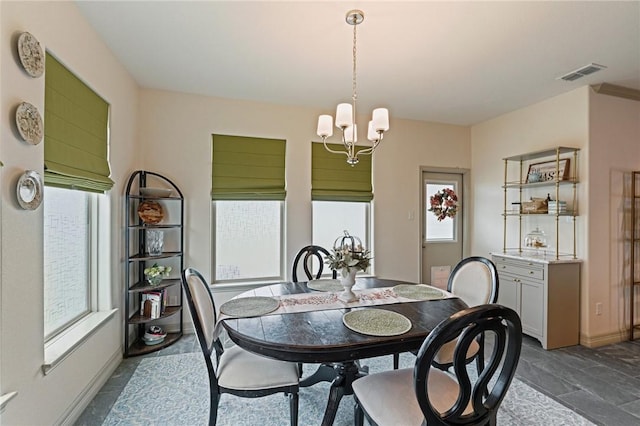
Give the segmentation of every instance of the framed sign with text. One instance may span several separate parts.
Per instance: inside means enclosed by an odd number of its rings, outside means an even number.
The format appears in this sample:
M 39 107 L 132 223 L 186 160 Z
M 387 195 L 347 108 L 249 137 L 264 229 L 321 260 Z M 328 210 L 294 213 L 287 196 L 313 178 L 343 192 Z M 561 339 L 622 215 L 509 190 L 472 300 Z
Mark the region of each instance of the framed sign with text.
M 570 163 L 570 159 L 560 159 L 556 168 L 556 160 L 530 164 L 528 169 L 526 183 L 544 182 L 555 181 L 557 172 L 559 182 L 560 181 L 567 180 L 569 176 Z

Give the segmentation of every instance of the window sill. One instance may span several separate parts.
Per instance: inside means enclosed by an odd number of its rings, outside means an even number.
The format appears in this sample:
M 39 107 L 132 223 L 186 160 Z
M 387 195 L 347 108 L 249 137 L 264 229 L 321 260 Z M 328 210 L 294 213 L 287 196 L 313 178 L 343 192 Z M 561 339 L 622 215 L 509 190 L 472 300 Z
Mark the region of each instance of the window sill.
M 46 375 L 88 338 L 100 327 L 113 317 L 117 309 L 113 309 L 108 311 L 101 311 L 92 313 L 65 332 L 45 344 L 44 351 L 44 362 L 42 369 L 45 375 Z

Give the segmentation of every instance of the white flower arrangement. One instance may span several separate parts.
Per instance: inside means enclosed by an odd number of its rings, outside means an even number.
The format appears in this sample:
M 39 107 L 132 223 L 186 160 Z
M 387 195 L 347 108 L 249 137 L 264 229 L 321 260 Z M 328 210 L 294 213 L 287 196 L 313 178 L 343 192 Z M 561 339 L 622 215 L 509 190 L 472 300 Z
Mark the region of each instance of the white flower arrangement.
M 369 250 L 365 249 L 360 244 L 353 251 L 347 248 L 343 248 L 338 250 L 332 248 L 332 253 L 325 257 L 325 262 L 331 269 L 340 270 L 343 276 L 347 275 L 352 269 L 365 271 L 370 265 L 371 256 Z
M 153 266 L 144 269 L 144 273 L 147 280 L 151 284 L 155 285 L 159 284 L 162 279 L 167 278 L 172 270 L 172 266 L 165 266 L 154 263 Z

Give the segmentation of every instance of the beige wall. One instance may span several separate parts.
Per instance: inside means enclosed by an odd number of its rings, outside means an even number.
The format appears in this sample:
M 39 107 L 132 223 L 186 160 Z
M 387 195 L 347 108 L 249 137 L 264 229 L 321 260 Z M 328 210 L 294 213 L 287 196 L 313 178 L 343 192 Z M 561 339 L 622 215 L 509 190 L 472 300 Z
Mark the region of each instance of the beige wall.
M 472 227 L 473 231 L 472 252 L 485 255 L 502 248 L 502 224 L 503 192 L 501 188 L 504 177 L 503 157 L 560 146 L 581 147 L 579 170 L 579 200 L 580 216 L 577 221 L 577 256 L 583 260 L 581 271 L 581 343 L 590 346 L 602 345 L 625 339 L 625 321 L 628 315 L 628 301 L 624 294 L 625 270 L 628 275 L 628 262 L 624 262 L 625 249 L 622 239 L 623 217 L 622 198 L 624 181 L 628 184 L 628 171 L 640 168 L 639 142 L 640 138 L 640 102 L 594 94 L 589 87 L 582 87 L 567 93 L 510 113 L 472 127 L 473 208 Z M 562 238 L 571 238 L 571 227 L 561 224 Z M 595 303 L 603 303 L 602 315 L 595 315 Z M 517 235 L 516 223 L 508 228 L 508 234 Z
M 580 172 L 579 205 L 586 206 L 586 188 L 588 184 L 586 165 L 588 133 L 588 88 L 584 87 L 504 115 L 472 127 L 473 208 L 472 225 L 473 232 L 472 251 L 480 255 L 485 255 L 503 248 L 503 224 L 502 215 L 503 207 L 504 157 L 561 146 L 581 148 L 580 157 Z M 581 211 L 578 220 L 578 257 L 584 258 L 584 249 L 586 242 L 583 238 L 587 211 Z M 529 221 L 525 227 L 524 235 L 538 225 L 548 233 L 552 231 L 550 223 Z M 513 247 L 517 240 L 517 225 L 514 220 L 508 230 L 508 246 Z M 562 226 L 561 233 L 571 228 Z
M 473 197 L 474 213 L 472 219 L 473 236 L 472 252 L 486 256 L 493 252 L 501 252 L 503 245 L 503 207 L 504 157 L 561 146 L 581 148 L 579 170 L 580 183 L 578 192 L 579 206 L 586 207 L 588 201 L 586 196 L 589 183 L 588 171 L 586 167 L 588 154 L 588 86 L 567 93 L 510 113 L 472 127 L 472 145 Z M 585 249 L 587 242 L 585 233 L 588 216 L 586 208 L 580 207 L 580 216 L 577 220 L 577 257 L 583 260 L 581 271 L 581 307 L 587 304 L 589 264 Z M 555 232 L 553 224 L 547 218 L 527 218 L 523 223 L 523 236 L 536 226 L 540 226 L 547 234 Z M 507 228 L 508 240 L 507 247 L 517 247 L 517 221 L 510 221 Z M 572 226 L 568 223 L 561 223 L 561 233 L 564 238 L 572 238 Z M 581 311 L 581 333 L 588 333 L 586 326 L 586 310 Z
M 630 221 L 629 201 L 630 189 L 630 171 L 640 170 L 640 102 L 590 92 L 589 102 L 589 168 L 590 172 L 589 199 L 589 241 L 588 256 L 592 264 L 590 270 L 588 314 L 586 319 L 589 338 L 595 344 L 602 344 L 626 338 L 629 324 L 629 264 L 630 256 L 628 240 Z M 595 303 L 603 303 L 602 315 L 595 315 Z M 640 305 L 636 304 L 637 314 Z
M 108 198 L 112 227 L 110 250 L 112 255 L 109 270 L 113 284 L 111 292 L 112 306 L 118 307 L 122 298 L 122 188 L 137 159 L 136 132 L 137 86 L 81 16 L 73 2 L 4 2 L 0 4 L 1 23 L 0 72 L 2 76 L 0 90 L 0 160 L 6 165 L 0 170 L 1 234 L 0 390 L 2 394 L 17 390 L 18 394 L 8 405 L 2 414 L 1 424 L 55 424 L 80 413 L 69 411 L 85 403 L 97 381 L 106 379 L 121 357 L 122 327 L 121 313 L 117 314 L 46 376 L 42 374 L 43 349 L 43 208 L 28 212 L 17 205 L 15 187 L 18 177 L 27 169 L 43 172 L 44 143 L 34 146 L 21 141 L 12 119 L 16 106 L 24 100 L 33 104 L 44 114 L 44 76 L 34 79 L 23 71 L 17 56 L 16 41 L 20 32 L 29 31 L 49 50 L 111 104 L 111 141 L 110 152 L 112 176 L 116 183 Z
M 142 167 L 165 174 L 183 189 L 186 200 L 187 255 L 185 264 L 199 268 L 209 280 L 211 276 L 211 207 L 210 196 L 211 162 L 211 137 L 212 133 L 282 139 L 287 140 L 286 175 L 287 182 L 285 271 L 288 277 L 291 261 L 299 248 L 311 242 L 311 207 L 310 188 L 311 140 L 319 140 L 315 134 L 317 116 L 328 111 L 230 100 L 156 90 L 142 90 L 140 108 L 140 141 L 143 150 Z M 392 119 L 391 128 L 374 157 L 374 191 L 375 241 L 373 251 L 377 276 L 414 280 L 419 280 L 420 240 L 420 166 L 433 166 L 470 168 L 469 129 L 465 127 Z M 416 219 L 408 220 L 410 210 Z

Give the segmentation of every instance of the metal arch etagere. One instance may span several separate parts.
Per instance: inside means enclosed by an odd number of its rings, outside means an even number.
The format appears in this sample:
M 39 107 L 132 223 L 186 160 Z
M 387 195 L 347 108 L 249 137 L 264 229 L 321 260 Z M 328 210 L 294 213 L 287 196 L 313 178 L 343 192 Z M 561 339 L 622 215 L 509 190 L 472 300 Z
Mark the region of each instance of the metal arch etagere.
M 125 207 L 125 286 L 124 309 L 125 313 L 124 328 L 124 357 L 140 355 L 156 351 L 171 345 L 183 336 L 183 295 L 180 284 L 180 274 L 184 267 L 184 197 L 178 186 L 165 176 L 149 171 L 139 170 L 132 173 L 126 186 Z M 144 223 L 137 213 L 137 208 L 145 199 L 179 204 L 179 221 L 167 224 L 163 223 L 153 224 Z M 173 303 L 169 304 L 159 318 L 153 319 L 140 314 L 141 293 L 147 291 L 160 289 L 174 292 L 176 298 Z M 179 241 L 174 241 L 177 245 L 177 251 L 163 251 L 160 255 L 150 256 L 146 241 L 146 231 L 151 229 L 162 230 L 176 230 L 179 235 Z M 171 278 L 165 279 L 157 286 L 151 286 L 145 281 L 144 268 L 160 260 L 172 260 L 178 258 L 179 267 L 171 273 Z M 147 324 L 159 322 L 164 325 L 169 321 L 172 329 L 161 343 L 147 346 L 142 339 Z M 171 190 L 176 195 L 164 196 L 143 195 L 139 188 L 145 188 L 151 181 Z M 171 323 L 171 318 L 177 319 Z

